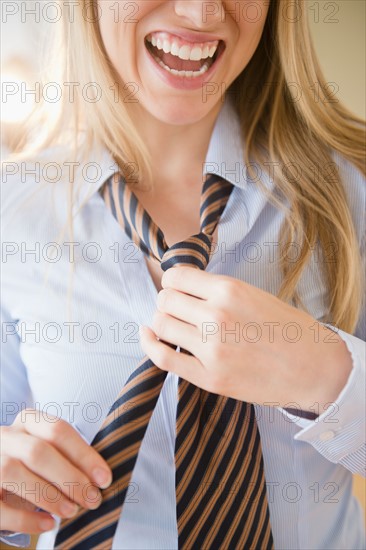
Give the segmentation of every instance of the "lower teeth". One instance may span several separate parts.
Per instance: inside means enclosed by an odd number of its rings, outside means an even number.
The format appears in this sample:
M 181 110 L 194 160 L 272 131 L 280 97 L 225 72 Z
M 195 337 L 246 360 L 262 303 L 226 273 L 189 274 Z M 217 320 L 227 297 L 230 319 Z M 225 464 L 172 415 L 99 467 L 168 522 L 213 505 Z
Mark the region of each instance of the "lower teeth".
M 153 54 L 152 55 L 155 60 L 160 66 L 174 75 L 177 75 L 183 77 L 192 77 L 194 78 L 200 76 L 206 72 L 209 69 L 210 65 L 206 60 L 203 65 L 199 71 L 185 71 L 183 70 L 179 71 L 175 69 L 172 69 L 165 64 L 164 64 L 162 60 Z

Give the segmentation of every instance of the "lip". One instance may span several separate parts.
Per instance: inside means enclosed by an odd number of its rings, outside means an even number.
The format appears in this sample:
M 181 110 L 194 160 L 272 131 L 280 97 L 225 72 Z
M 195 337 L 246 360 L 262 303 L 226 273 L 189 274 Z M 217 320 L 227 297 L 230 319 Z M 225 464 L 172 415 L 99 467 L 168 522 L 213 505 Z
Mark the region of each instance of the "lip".
M 221 64 L 226 47 L 222 40 L 219 44 L 219 48 L 222 43 L 221 49 L 215 61 L 205 73 L 197 77 L 181 77 L 170 73 L 158 64 L 150 53 L 144 43 L 144 47 L 145 53 L 155 71 L 166 84 L 175 89 L 192 90 L 196 90 L 202 88 L 203 85 L 211 80 L 213 75 Z M 202 40 L 199 37 L 195 36 L 195 40 Z M 178 35 L 182 38 L 186 40 L 184 36 Z

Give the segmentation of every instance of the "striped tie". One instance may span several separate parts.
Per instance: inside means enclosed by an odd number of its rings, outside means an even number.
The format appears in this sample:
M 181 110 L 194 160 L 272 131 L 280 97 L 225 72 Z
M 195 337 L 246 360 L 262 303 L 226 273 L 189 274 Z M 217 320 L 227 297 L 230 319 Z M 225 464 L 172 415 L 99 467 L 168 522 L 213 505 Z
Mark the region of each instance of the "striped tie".
M 176 472 L 176 504 L 179 550 L 198 549 L 273 549 L 260 440 L 253 405 L 207 392 L 179 378 L 176 424 L 175 460 Z M 141 444 L 167 374 L 155 366 L 146 356 L 133 372 L 111 408 L 105 421 L 91 444 L 111 466 L 114 482 L 102 492 L 102 503 L 97 510 L 81 510 L 76 517 L 63 520 L 56 541 L 56 548 L 68 550 L 111 549 L 113 539 Z M 129 237 L 140 247 L 144 254 L 160 263 L 164 271 L 172 266 L 191 265 L 204 270 L 209 262 L 213 234 L 233 188 L 231 184 L 218 176 L 208 175 L 205 180 L 201 196 L 200 214 L 201 232 L 169 248 L 161 231 L 143 208 L 122 177 L 115 173 L 103 186 L 102 193 L 108 206 Z

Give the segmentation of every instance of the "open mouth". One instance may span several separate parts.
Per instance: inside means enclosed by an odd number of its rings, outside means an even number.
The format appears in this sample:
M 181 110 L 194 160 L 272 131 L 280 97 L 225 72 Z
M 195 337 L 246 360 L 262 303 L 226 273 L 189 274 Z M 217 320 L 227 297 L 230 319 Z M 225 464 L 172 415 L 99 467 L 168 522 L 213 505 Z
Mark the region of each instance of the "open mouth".
M 191 43 L 169 34 L 160 32 L 158 33 L 152 33 L 145 37 L 145 45 L 149 53 L 160 66 L 172 74 L 182 77 L 190 77 L 194 78 L 202 75 L 209 70 L 221 55 L 225 48 L 225 44 L 222 40 L 218 40 L 201 43 Z

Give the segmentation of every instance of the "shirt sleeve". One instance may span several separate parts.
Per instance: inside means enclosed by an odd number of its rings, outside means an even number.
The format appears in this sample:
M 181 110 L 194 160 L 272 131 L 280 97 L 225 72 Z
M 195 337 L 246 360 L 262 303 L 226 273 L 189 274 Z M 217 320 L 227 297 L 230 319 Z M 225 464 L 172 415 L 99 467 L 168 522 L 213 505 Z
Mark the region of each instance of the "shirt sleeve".
M 8 425 L 12 424 L 20 410 L 33 405 L 33 401 L 25 367 L 21 359 L 20 352 L 20 341 L 17 329 L 17 321 L 12 319 L 6 309 L 2 307 L 0 312 L 2 337 L 1 346 L 0 390 L 1 404 L 1 412 L 0 425 Z
M 0 541 L 10 546 L 26 548 L 30 546 L 31 541 L 31 537 L 29 535 L 21 533 L 13 533 L 9 531 L 0 531 Z
M 352 357 L 352 369 L 345 385 L 335 401 L 326 410 L 314 411 L 319 415 L 311 420 L 290 414 L 284 409 L 279 410 L 302 429 L 294 435 L 295 440 L 303 441 L 310 444 L 329 461 L 340 464 L 350 471 L 365 476 L 366 454 L 366 445 L 365 440 L 366 432 L 365 395 L 366 391 L 365 370 L 366 311 L 363 307 L 354 335 L 347 333 L 329 324 L 323 324 L 338 334 L 344 341 Z M 366 232 L 364 212 L 365 208 L 365 176 L 347 160 L 335 153 L 334 159 L 340 170 L 341 177 L 344 182 L 348 200 L 355 223 L 355 227 L 359 244 L 362 264 L 365 272 L 366 266 Z
M 313 420 L 299 417 L 279 407 L 279 410 L 302 429 L 294 435 L 295 440 L 303 441 L 309 443 L 320 453 L 331 462 L 340 464 L 352 472 L 365 476 L 366 452 L 366 445 L 365 441 L 366 427 L 365 390 L 366 386 L 365 367 L 365 355 L 366 345 L 362 339 L 326 324 L 328 328 L 336 332 L 344 341 L 351 355 L 353 366 L 345 386 L 340 393 L 334 403 L 329 404 L 329 407 Z
M 21 409 L 33 406 L 33 401 L 28 381 L 25 367 L 20 356 L 20 341 L 17 332 L 17 322 L 11 319 L 9 313 L 2 307 L 0 316 L 1 318 L 1 352 L 0 385 L 1 407 L 1 417 L 0 421 L 1 425 L 8 425 L 12 424 L 16 416 Z M 9 531 L 0 531 L 0 541 L 1 541 L 11 546 L 26 547 L 30 546 L 31 539 L 29 535 L 21 533 L 13 533 Z

